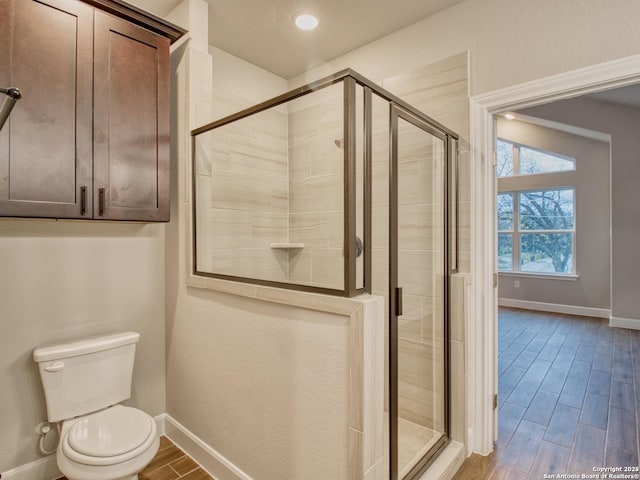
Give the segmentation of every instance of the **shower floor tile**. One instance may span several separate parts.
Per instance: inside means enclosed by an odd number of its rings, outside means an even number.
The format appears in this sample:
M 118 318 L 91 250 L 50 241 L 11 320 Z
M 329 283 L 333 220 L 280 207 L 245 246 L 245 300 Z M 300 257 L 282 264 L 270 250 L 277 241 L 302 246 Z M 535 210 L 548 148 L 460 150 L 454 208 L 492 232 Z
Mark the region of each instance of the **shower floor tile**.
M 398 469 L 399 473 L 398 478 L 403 478 L 413 467 L 431 448 L 441 436 L 441 434 L 429 428 L 406 420 L 402 418 L 398 418 Z M 384 440 L 385 448 L 384 452 L 385 473 L 385 477 L 389 479 L 389 436 L 388 432 L 389 428 L 387 412 L 385 414 L 385 436 Z
M 398 422 L 398 456 L 399 478 L 401 478 L 409 472 L 413 467 L 429 450 L 435 443 L 440 438 L 441 434 L 427 427 L 410 422 L 399 417 Z
M 139 480 L 216 480 L 209 475 L 192 459 L 176 446 L 164 435 L 160 437 L 160 447 L 158 452 L 151 462 L 139 475 Z M 58 480 L 67 480 L 65 476 Z

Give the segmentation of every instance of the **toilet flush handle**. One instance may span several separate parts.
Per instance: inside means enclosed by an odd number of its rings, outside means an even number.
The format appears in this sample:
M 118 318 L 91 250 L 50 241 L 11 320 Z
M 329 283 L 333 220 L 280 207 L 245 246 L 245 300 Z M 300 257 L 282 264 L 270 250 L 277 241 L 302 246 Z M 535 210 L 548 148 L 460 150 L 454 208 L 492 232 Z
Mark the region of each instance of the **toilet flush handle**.
M 57 361 L 52 364 L 43 368 L 48 372 L 57 372 L 63 369 L 64 367 L 64 362 L 60 361 Z

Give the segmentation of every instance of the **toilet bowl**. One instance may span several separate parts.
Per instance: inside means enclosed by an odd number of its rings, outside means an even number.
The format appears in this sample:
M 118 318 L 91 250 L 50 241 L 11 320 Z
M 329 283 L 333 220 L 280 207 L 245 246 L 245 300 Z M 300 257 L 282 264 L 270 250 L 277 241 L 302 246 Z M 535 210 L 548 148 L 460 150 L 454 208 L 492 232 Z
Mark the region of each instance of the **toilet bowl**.
M 61 422 L 60 435 L 56 458 L 59 469 L 70 480 L 137 480 L 139 472 L 149 464 L 159 449 L 159 436 L 154 419 L 141 410 L 119 404 L 131 396 L 131 384 L 136 344 L 140 335 L 132 331 L 118 334 L 83 339 L 64 344 L 34 349 L 33 358 L 38 364 L 44 389 L 49 422 Z
M 153 459 L 159 448 L 159 437 L 155 422 L 150 416 L 138 409 L 117 405 L 98 412 L 64 421 L 61 430 L 59 447 L 57 451 L 57 465 L 69 480 L 136 480 L 139 472 Z

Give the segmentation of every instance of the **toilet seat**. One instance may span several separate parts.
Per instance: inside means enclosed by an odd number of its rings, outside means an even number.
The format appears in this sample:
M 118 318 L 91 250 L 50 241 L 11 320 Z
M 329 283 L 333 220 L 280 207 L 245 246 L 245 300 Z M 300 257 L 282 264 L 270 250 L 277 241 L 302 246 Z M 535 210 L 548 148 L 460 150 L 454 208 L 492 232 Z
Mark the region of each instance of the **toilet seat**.
M 150 447 L 156 436 L 156 425 L 151 417 L 138 409 L 117 405 L 75 420 L 72 426 L 64 435 L 61 443 L 64 455 L 71 460 L 84 465 L 106 466 L 125 462 L 139 455 Z

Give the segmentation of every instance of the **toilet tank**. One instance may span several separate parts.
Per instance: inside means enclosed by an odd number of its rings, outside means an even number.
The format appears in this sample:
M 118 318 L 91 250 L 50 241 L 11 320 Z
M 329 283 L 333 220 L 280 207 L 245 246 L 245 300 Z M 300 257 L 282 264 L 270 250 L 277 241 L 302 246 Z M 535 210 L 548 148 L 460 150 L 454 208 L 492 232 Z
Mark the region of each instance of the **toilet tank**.
M 124 401 L 131 396 L 131 386 L 136 344 L 141 336 L 135 332 L 126 332 L 81 339 L 67 343 L 36 348 L 33 353 L 34 361 L 38 364 L 46 401 L 48 421 L 55 422 L 90 413 Z

